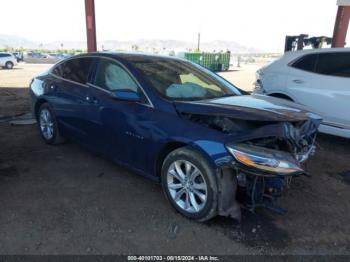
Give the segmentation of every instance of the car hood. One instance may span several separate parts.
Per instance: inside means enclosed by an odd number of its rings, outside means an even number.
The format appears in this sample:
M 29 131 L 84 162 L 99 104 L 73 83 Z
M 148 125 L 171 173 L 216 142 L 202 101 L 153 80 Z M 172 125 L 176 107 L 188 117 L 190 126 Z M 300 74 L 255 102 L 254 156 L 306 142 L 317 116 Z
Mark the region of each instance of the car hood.
M 290 122 L 303 121 L 312 118 L 320 119 L 320 117 L 307 111 L 304 106 L 282 99 L 260 95 L 243 95 L 239 96 L 235 96 L 191 102 L 175 101 L 174 106 L 179 113 L 185 113 L 205 115 L 219 115 L 242 120 L 265 121 L 271 121 L 276 122 L 286 121 Z
M 230 143 L 237 143 L 249 141 L 260 146 L 262 145 L 267 147 L 274 148 L 278 145 L 280 149 L 288 151 L 300 162 L 305 160 L 313 152 L 317 131 L 322 119 L 318 116 L 309 112 L 302 106 L 289 101 L 276 98 L 259 95 L 244 95 L 191 102 L 174 102 L 174 105 L 179 115 L 183 118 L 201 125 L 221 132 L 227 135 L 226 140 Z M 284 141 L 285 146 L 280 146 L 280 141 Z

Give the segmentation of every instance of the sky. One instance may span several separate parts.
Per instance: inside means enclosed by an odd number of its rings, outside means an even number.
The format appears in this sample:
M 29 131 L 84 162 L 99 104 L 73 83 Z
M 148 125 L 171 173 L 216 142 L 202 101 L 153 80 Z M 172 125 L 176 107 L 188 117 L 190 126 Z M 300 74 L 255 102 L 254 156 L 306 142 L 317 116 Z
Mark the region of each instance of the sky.
M 117 40 L 121 41 L 145 39 L 183 40 L 189 42 L 196 42 L 198 31 L 200 31 L 202 41 L 206 42 L 215 40 L 234 41 L 245 46 L 258 48 L 265 51 L 276 52 L 283 52 L 285 36 L 305 33 L 311 36 L 327 35 L 331 37 L 333 30 L 337 9 L 336 0 L 237 0 L 95 0 L 97 35 L 97 40 Z M 19 36 L 35 41 L 44 43 L 58 41 L 86 41 L 84 0 L 0 0 L 1 13 L 0 20 L 0 34 L 7 34 Z M 350 31 L 346 41 L 350 43 Z

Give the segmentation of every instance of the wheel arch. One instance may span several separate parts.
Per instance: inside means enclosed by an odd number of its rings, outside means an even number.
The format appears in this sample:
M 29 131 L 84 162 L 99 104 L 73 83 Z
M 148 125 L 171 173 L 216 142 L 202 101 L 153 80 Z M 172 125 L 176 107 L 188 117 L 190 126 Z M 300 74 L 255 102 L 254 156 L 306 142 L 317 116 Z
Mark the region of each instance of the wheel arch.
M 203 141 L 186 142 L 182 141 L 171 141 L 162 147 L 158 154 L 156 162 L 156 166 L 155 168 L 157 177 L 160 177 L 162 166 L 165 159 L 168 154 L 173 151 L 179 148 L 184 147 L 188 147 L 192 149 L 202 155 L 207 161 L 210 166 L 215 170 L 218 168 L 218 159 L 220 163 L 220 161 L 221 157 L 217 159 L 213 154 L 213 152 L 210 152 L 211 148 L 211 146 L 215 147 L 215 144 L 211 145 L 207 143 L 202 143 Z M 223 145 L 221 150 L 222 150 L 228 154 Z M 224 152 L 220 152 L 221 155 Z
M 35 115 L 34 114 L 35 118 L 38 118 L 38 112 L 41 105 L 48 102 L 45 98 L 39 98 L 36 102 L 34 106 L 34 112 L 33 112 Z
M 274 92 L 269 94 L 268 95 L 270 96 L 283 99 L 289 100 L 293 102 L 295 101 L 291 96 L 281 92 Z
M 164 145 L 160 150 L 157 157 L 155 166 L 156 176 L 160 178 L 162 166 L 165 159 L 169 153 L 179 148 L 183 147 L 188 146 L 188 143 L 177 141 L 171 141 Z

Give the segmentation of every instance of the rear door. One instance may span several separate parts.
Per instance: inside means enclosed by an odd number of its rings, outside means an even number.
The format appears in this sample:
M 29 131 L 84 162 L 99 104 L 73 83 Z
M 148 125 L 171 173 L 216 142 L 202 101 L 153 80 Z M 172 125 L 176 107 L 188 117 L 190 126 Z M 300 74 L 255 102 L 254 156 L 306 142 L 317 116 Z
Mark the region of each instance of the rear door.
M 318 76 L 315 72 L 315 68 L 318 54 L 306 54 L 289 64 L 290 69 L 288 75 L 286 92 L 295 102 L 307 105 L 309 109 L 315 112 L 320 113 L 318 107 L 318 103 L 319 97 L 322 92 L 319 85 L 315 85 Z
M 320 53 L 317 60 L 315 72 L 320 75 L 316 83 L 319 85 L 323 93 L 320 96 L 319 104 L 320 110 L 324 116 L 324 123 L 350 129 L 350 52 L 333 52 L 329 53 Z
M 54 108 L 58 120 L 61 128 L 66 132 L 73 136 L 78 140 L 85 143 L 87 139 L 86 127 L 87 123 L 86 118 L 86 108 L 89 104 L 88 97 L 88 86 L 86 85 L 90 70 L 93 62 L 93 58 L 87 57 L 83 57 L 79 58 L 75 58 L 64 62 L 55 67 L 51 72 L 54 77 L 53 81 L 50 85 L 51 90 L 54 94 L 53 98 L 50 102 Z
M 342 52 L 332 52 L 328 53 L 309 54 L 292 64 L 288 81 L 288 88 L 291 93 L 298 103 L 304 104 L 310 108 L 310 110 L 319 114 L 323 117 L 325 123 L 334 124 L 342 127 L 346 126 L 350 128 L 350 102 L 350 53 Z

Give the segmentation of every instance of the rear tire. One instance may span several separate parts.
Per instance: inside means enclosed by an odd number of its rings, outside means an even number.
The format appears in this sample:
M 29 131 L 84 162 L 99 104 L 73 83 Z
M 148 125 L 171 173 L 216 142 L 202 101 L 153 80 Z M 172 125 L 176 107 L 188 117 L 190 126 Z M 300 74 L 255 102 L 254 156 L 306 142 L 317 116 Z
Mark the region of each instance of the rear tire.
M 206 221 L 217 215 L 217 200 L 218 192 L 215 174 L 215 171 L 201 154 L 189 147 L 182 147 L 171 152 L 164 160 L 161 173 L 162 188 L 168 200 L 175 209 L 184 216 L 190 219 L 201 221 Z
M 12 62 L 6 62 L 5 67 L 7 69 L 13 69 L 14 65 Z
M 37 113 L 37 119 L 39 131 L 44 141 L 48 144 L 60 144 L 64 142 L 65 142 L 65 140 L 60 134 L 58 127 L 57 121 L 52 109 L 50 107 L 48 103 L 43 103 L 40 107 Z

